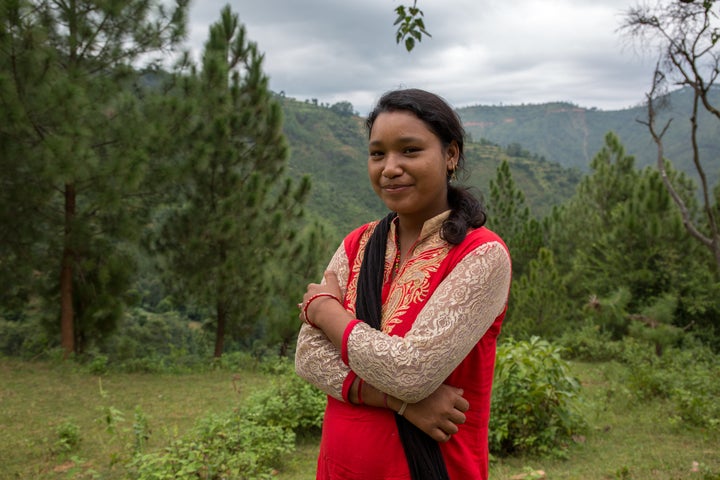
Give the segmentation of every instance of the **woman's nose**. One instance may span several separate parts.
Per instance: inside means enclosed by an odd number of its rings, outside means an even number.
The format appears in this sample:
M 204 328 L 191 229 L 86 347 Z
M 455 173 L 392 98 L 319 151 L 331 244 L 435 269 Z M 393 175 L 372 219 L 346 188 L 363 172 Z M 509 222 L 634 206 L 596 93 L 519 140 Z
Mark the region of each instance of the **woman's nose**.
M 386 155 L 385 162 L 383 169 L 382 175 L 387 178 L 393 178 L 398 176 L 402 174 L 402 169 L 401 164 L 397 155 L 391 153 Z

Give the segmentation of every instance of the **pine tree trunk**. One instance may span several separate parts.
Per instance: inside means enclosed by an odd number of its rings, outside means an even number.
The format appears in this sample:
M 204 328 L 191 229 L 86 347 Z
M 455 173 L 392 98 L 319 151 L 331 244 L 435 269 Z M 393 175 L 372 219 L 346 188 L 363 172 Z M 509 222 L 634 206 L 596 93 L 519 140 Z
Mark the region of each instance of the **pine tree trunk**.
M 61 306 L 61 345 L 64 351 L 64 357 L 66 358 L 74 352 L 75 345 L 74 336 L 74 317 L 72 283 L 74 255 L 70 242 L 71 230 L 71 225 L 75 216 L 76 206 L 76 194 L 74 185 L 70 184 L 65 184 L 65 222 L 64 245 L 62 257 L 60 280 Z
M 226 317 L 227 315 L 226 310 L 222 302 L 219 301 L 217 305 L 217 322 L 216 337 L 214 355 L 215 358 L 219 358 L 222 356 L 224 348 L 224 338 L 226 322 Z

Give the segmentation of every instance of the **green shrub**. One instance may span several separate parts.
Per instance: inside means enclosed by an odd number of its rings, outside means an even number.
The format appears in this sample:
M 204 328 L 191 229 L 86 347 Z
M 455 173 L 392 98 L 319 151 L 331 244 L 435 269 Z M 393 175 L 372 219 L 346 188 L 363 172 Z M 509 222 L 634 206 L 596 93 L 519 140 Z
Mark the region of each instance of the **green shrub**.
M 89 373 L 96 375 L 102 375 L 108 372 L 108 357 L 102 354 L 98 354 L 93 357 L 87 364 L 87 368 Z
M 57 427 L 55 431 L 58 438 L 56 442 L 56 446 L 58 450 L 64 453 L 70 452 L 76 449 L 79 445 L 81 441 L 80 428 L 78 425 L 70 421 L 65 421 Z
M 252 394 L 248 400 L 248 416 L 259 424 L 279 426 L 294 431 L 299 434 L 318 432 L 321 426 L 326 402 L 326 395 L 295 375 L 293 364 L 286 359 L 279 358 L 273 362 L 263 362 L 264 368 L 268 368 L 275 377 L 270 387 Z
M 644 341 L 628 337 L 622 341 L 623 349 L 620 358 L 621 362 L 628 366 L 627 373 L 622 382 L 638 400 L 645 400 L 653 398 L 669 398 L 673 385 L 672 373 L 668 368 L 667 362 L 663 362 L 662 358 L 656 354 L 654 346 Z
M 492 401 L 489 438 L 491 452 L 500 456 L 523 454 L 531 454 L 563 456 L 572 435 L 584 428 L 584 422 L 574 409 L 574 404 L 578 399 L 580 385 L 577 379 L 570 375 L 567 363 L 561 357 L 562 349 L 536 337 L 526 341 L 507 340 L 498 346 Z
M 601 329 L 600 326 L 588 323 L 576 331 L 566 331 L 557 343 L 566 348 L 562 357 L 576 360 L 598 362 L 607 361 L 618 358 L 622 351 L 622 342 L 612 341 L 610 333 Z
M 148 419 L 147 417 L 140 407 L 136 405 L 134 413 L 134 420 L 132 425 L 133 439 L 134 437 L 133 448 L 134 453 L 141 453 L 144 449 L 150 437 L 150 431 Z
M 57 342 L 48 337 L 47 333 L 38 320 L 34 318 L 21 321 L 9 321 L 0 317 L 0 354 L 8 356 L 13 356 L 28 359 L 38 357 L 44 353 L 53 346 L 57 344 Z
M 296 435 L 319 430 L 325 406 L 325 395 L 296 376 L 292 364 L 288 359 L 276 359 L 260 363 L 260 368 L 275 376 L 270 386 L 252 394 L 245 400 L 243 408 L 224 415 L 212 415 L 202 420 L 194 430 L 161 452 L 157 453 L 136 455 L 129 467 L 130 478 L 141 480 L 198 479 L 255 479 L 272 478 L 274 471 L 286 455 L 294 450 Z M 147 429 L 139 425 L 140 434 Z
M 123 365 L 135 370 L 156 371 L 152 369 L 147 370 L 147 365 L 141 366 L 133 365 L 133 360 L 149 358 L 165 358 L 180 367 L 193 364 L 201 358 L 206 362 L 212 353 L 210 339 L 200 328 L 195 328 L 190 320 L 176 312 L 159 314 L 136 308 L 131 310 L 124 316 L 118 329 L 102 343 L 102 353 L 108 356 L 114 370 Z
M 668 400 L 672 409 L 671 417 L 691 425 L 713 430 L 720 430 L 720 404 L 717 400 L 720 396 L 720 383 L 716 382 L 720 374 L 720 365 L 715 354 L 707 347 L 697 345 L 666 349 L 660 357 L 656 353 L 656 346 L 650 343 L 627 338 L 623 343 L 624 347 L 622 358 L 627 367 L 624 383 L 638 402 L 646 401 L 657 398 Z
M 127 478 L 138 480 L 194 480 L 200 478 L 210 480 L 251 478 L 256 479 L 271 478 L 276 465 L 280 463 L 282 456 L 294 450 L 295 434 L 281 427 L 260 425 L 238 413 L 206 417 L 191 434 L 175 441 L 161 452 L 137 455 L 130 464 Z
M 238 370 L 249 371 L 257 371 L 262 364 L 259 358 L 246 351 L 233 351 L 225 353 L 219 358 L 214 360 L 214 367 L 225 370 L 230 370 L 234 371 Z

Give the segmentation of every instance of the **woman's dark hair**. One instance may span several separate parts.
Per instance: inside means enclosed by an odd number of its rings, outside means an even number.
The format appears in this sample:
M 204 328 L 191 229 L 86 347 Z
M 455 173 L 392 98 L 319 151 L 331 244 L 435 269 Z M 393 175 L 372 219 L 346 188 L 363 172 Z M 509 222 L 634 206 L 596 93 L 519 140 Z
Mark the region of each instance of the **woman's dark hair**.
M 381 296 L 383 281 L 386 247 L 390 226 L 397 213 L 392 212 L 379 222 L 367 243 L 358 278 L 356 305 L 356 316 L 376 329 L 381 330 Z M 404 417 L 395 413 L 395 419 L 399 435 L 408 464 L 412 480 L 449 480 L 447 469 L 438 443 Z
M 457 169 L 463 170 L 465 165 L 464 146 L 465 131 L 457 114 L 444 99 L 432 93 L 418 89 L 404 89 L 387 92 L 383 95 L 366 120 L 366 125 L 369 135 L 379 114 L 387 112 L 402 111 L 411 112 L 427 126 L 440 140 L 444 148 L 448 147 L 454 140 L 458 146 L 459 154 Z M 463 241 L 469 228 L 477 228 L 483 226 L 486 220 L 486 215 L 483 207 L 479 200 L 466 188 L 453 185 L 450 181 L 453 172 L 448 171 L 447 175 L 448 183 L 448 202 L 451 208 L 451 213 L 443 224 L 441 232 L 442 238 L 451 244 L 458 244 Z

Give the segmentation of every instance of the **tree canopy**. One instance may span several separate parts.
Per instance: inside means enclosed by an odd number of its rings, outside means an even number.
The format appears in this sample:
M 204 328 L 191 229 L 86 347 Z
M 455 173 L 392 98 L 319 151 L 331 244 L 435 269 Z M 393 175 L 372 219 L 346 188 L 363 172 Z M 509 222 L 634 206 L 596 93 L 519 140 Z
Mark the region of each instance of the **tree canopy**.
M 140 95 L 152 95 L 137 82 L 136 63 L 176 47 L 185 34 L 187 0 L 177 0 L 171 9 L 162 1 L 139 0 L 120 2 L 73 1 L 61 2 L 4 0 L 0 9 L 0 137 L 0 154 L 6 187 L 2 189 L 2 220 L 19 236 L 5 239 L 2 263 L 19 268 L 7 268 L 15 285 L 19 275 L 25 275 L 25 285 L 37 280 L 51 293 L 44 298 L 59 302 L 62 345 L 67 353 L 81 350 L 92 330 L 110 330 L 120 317 L 132 266 L 127 244 L 137 236 L 143 224 L 142 207 L 143 179 L 148 170 L 148 150 L 163 122 L 149 100 L 143 101 Z

